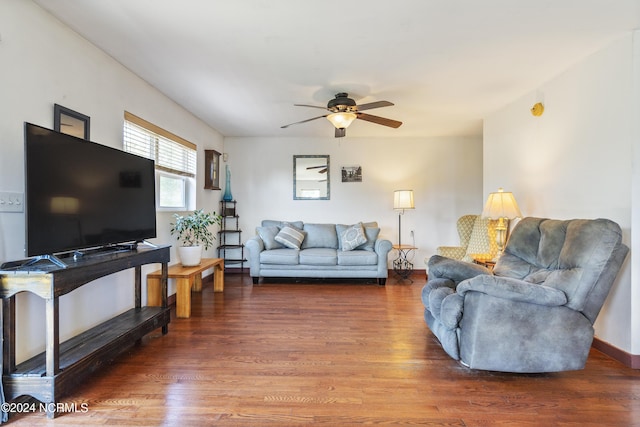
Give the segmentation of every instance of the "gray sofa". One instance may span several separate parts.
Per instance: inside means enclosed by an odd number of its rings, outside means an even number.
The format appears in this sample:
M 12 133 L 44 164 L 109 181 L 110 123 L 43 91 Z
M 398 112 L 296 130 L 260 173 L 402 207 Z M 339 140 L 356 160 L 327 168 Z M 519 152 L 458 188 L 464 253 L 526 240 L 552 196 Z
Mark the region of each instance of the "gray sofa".
M 615 223 L 607 219 L 585 220 L 554 220 L 538 218 L 525 218 L 519 222 L 512 233 L 504 252 L 492 272 L 481 266 L 436 255 L 429 259 L 429 279 L 422 292 L 425 321 L 444 349 L 451 357 L 471 368 L 497 371 L 531 373 L 583 369 L 594 335 L 593 324 L 610 290 L 628 252 L 628 248 L 621 241 L 621 228 Z
M 379 236 L 380 230 L 376 222 L 360 223 L 348 225 L 340 224 L 302 223 L 302 221 L 288 222 L 269 220 L 264 220 L 256 230 L 257 235 L 246 242 L 250 272 L 254 285 L 259 282 L 260 277 L 341 278 L 377 278 L 380 285 L 384 285 L 388 274 L 387 258 L 392 246 L 390 241 Z

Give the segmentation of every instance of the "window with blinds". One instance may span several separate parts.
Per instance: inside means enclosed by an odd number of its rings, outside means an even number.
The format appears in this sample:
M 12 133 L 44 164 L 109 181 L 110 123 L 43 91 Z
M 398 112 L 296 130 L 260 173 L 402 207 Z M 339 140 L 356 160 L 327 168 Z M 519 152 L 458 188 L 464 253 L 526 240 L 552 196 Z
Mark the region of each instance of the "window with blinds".
M 128 152 L 154 160 L 157 169 L 185 176 L 195 177 L 196 171 L 196 149 L 195 145 L 130 113 L 125 112 L 124 137 L 124 150 Z
M 190 207 L 195 205 L 195 183 L 197 154 L 196 145 L 130 113 L 125 112 L 123 135 L 123 145 L 124 151 L 154 160 L 156 172 L 157 207 L 162 210 L 186 210 Z

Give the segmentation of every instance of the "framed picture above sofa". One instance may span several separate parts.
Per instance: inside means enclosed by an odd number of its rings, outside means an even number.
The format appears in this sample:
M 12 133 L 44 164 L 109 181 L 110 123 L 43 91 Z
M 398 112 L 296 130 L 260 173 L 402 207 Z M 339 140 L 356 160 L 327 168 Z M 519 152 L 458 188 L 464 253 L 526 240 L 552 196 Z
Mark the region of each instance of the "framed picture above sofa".
M 362 182 L 362 166 L 343 166 L 341 173 L 342 178 L 342 182 Z

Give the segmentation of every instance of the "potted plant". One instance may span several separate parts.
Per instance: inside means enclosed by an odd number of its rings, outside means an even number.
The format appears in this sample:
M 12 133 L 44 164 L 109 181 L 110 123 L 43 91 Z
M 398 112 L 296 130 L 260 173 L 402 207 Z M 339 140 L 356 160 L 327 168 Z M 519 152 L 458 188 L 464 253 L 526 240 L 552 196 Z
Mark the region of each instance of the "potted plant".
M 221 225 L 222 217 L 215 213 L 205 213 L 201 208 L 188 215 L 184 215 L 174 214 L 175 222 L 171 224 L 170 235 L 177 235 L 177 239 L 181 245 L 177 249 L 179 257 L 183 266 L 192 266 L 199 265 L 201 260 L 203 246 L 206 251 L 214 243 L 215 237 L 209 228 L 211 225 Z

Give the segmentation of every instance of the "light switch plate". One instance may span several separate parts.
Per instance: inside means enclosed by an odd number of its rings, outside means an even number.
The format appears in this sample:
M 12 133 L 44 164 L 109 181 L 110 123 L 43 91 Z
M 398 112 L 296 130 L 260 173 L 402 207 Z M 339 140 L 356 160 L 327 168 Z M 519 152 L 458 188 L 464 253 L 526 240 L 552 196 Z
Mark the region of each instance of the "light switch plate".
M 24 212 L 24 194 L 20 192 L 0 192 L 0 212 Z

